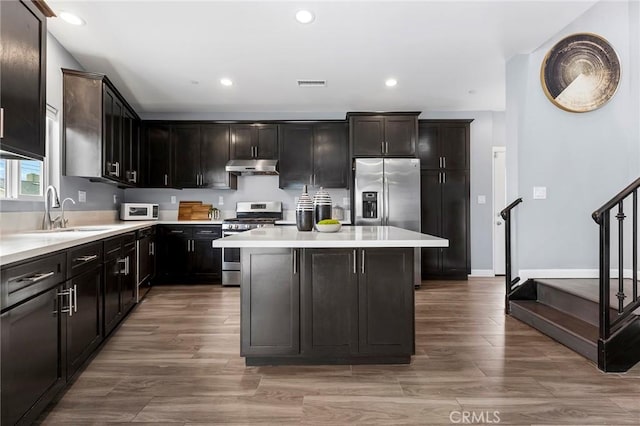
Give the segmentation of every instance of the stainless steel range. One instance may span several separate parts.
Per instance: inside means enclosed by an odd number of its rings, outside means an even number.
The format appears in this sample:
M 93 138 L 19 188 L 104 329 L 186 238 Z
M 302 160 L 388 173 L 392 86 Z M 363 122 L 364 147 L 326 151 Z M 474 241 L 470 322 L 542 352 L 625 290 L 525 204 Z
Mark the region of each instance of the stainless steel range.
M 236 206 L 236 218 L 224 219 L 222 226 L 222 231 L 223 237 L 233 235 L 253 229 L 261 227 L 274 227 L 277 220 L 281 220 L 283 216 L 282 211 L 282 203 L 279 201 L 268 201 L 264 202 L 238 202 Z M 239 286 L 241 282 L 241 275 L 240 252 L 240 248 L 222 248 L 222 286 Z

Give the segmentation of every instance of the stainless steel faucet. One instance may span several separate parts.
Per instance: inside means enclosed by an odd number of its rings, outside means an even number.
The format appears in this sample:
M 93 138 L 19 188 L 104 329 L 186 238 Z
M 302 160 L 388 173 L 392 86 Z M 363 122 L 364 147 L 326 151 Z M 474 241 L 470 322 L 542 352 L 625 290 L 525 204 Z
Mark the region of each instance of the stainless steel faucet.
M 58 193 L 55 187 L 50 185 L 46 188 L 45 195 L 45 202 L 44 206 L 45 212 L 43 219 L 42 229 L 47 230 L 55 229 L 54 223 L 55 221 L 51 219 L 51 208 L 60 208 L 60 203 Z M 51 195 L 53 195 L 53 202 L 51 199 Z
M 72 198 L 68 197 L 62 201 L 61 206 L 60 226 L 62 228 L 66 228 L 68 223 L 68 219 L 65 219 L 65 214 L 64 216 L 65 211 L 64 208 L 65 202 L 70 201 L 74 204 L 76 203 L 75 202 Z

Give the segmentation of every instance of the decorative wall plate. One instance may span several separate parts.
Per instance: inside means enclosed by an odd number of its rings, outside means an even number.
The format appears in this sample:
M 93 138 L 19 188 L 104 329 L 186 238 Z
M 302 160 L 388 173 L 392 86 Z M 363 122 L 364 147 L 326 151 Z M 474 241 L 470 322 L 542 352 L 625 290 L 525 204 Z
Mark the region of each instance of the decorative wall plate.
M 616 92 L 620 78 L 620 62 L 617 54 L 611 45 L 603 38 L 595 34 L 585 33 L 577 33 L 569 36 L 558 42 L 547 54 L 542 64 L 541 71 L 541 83 L 546 96 L 558 107 L 571 112 L 586 112 L 594 110 L 600 107 L 610 100 Z

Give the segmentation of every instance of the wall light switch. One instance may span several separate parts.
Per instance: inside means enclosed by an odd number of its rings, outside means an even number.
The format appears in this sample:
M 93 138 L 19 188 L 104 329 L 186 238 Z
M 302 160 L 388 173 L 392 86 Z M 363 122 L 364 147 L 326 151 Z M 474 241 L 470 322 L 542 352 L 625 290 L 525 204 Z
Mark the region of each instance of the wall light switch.
M 479 195 L 477 198 L 478 205 L 479 204 L 486 204 L 486 196 L 484 195 Z
M 81 203 L 86 203 L 86 192 L 84 191 L 78 191 L 78 202 Z
M 547 188 L 545 187 L 533 187 L 533 199 L 546 199 L 547 197 Z
M 224 206 L 224 198 L 223 196 L 219 196 L 218 201 L 218 205 L 222 206 L 223 204 Z
M 113 194 L 113 203 L 116 204 L 118 203 L 117 195 L 115 194 Z
M 171 202 L 171 204 L 176 204 L 177 200 L 176 201 L 176 196 L 171 196 L 170 200 Z

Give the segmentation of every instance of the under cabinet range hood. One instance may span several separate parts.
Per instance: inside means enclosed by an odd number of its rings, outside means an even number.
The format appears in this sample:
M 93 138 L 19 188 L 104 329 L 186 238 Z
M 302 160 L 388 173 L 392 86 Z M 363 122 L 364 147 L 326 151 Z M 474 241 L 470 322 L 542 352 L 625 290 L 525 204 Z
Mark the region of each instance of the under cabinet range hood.
M 225 170 L 230 173 L 238 175 L 278 175 L 277 160 L 254 159 L 250 160 L 230 160 L 226 165 Z

